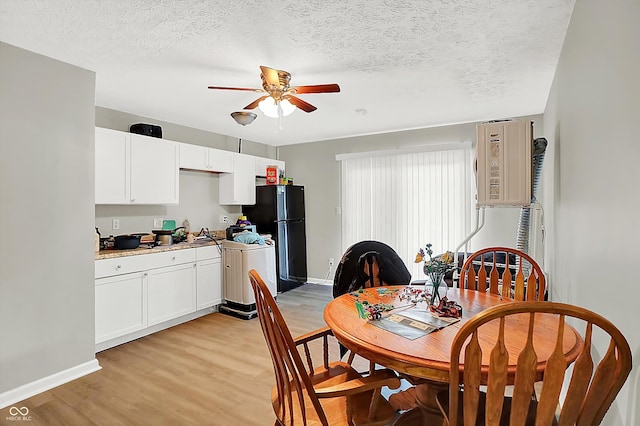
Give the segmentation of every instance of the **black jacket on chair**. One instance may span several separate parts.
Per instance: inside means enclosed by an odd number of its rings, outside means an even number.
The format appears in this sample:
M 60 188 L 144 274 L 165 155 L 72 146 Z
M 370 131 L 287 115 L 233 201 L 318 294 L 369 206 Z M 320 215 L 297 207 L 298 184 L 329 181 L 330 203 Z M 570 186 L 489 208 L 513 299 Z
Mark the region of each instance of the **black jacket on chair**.
M 333 298 L 363 288 L 377 286 L 382 282 L 388 285 L 408 285 L 411 279 L 411 275 L 401 258 L 391 247 L 381 242 L 368 240 L 359 242 L 353 245 L 346 251 L 337 267 L 334 279 L 333 290 Z M 378 276 L 371 276 L 371 266 L 375 260 L 379 271 Z

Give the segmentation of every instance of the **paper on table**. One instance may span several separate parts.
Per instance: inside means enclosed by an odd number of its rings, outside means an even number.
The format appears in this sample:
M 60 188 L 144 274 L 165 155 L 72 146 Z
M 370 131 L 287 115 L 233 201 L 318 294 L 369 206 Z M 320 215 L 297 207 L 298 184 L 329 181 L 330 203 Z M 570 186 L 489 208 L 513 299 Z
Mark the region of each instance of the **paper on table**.
M 424 308 L 415 307 L 398 313 L 394 313 L 379 320 L 370 321 L 373 325 L 409 339 L 413 340 L 445 327 L 460 320 L 457 318 L 438 317 Z

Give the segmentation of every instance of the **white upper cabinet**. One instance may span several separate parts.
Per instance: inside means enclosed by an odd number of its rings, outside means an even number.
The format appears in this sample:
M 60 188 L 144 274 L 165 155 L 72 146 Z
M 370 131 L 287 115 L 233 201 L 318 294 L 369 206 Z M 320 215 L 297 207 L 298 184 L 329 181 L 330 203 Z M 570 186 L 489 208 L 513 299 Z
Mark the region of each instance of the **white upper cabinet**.
M 233 169 L 233 152 L 184 143 L 179 143 L 180 155 L 180 168 L 186 169 L 216 172 L 223 172 L 230 173 Z
M 219 184 L 219 205 L 255 205 L 255 177 L 265 177 L 267 165 L 276 165 L 283 171 L 286 165 L 283 161 L 173 141 L 120 131 L 96 127 L 95 144 L 95 204 L 141 204 L 158 205 L 179 203 L 179 168 L 220 173 Z
M 179 161 L 178 144 L 172 141 L 108 129 L 96 128 L 95 151 L 95 204 L 177 204 L 179 200 Z
M 180 168 L 195 170 L 208 170 L 208 148 L 203 146 L 183 143 L 179 143 L 179 152 L 180 158 L 179 162 Z
M 279 170 L 284 171 L 285 167 L 285 162 L 283 161 L 268 158 L 260 157 L 255 157 L 255 177 L 266 177 L 266 170 L 267 166 L 274 165 L 278 166 Z
M 178 143 L 172 141 L 135 134 L 131 134 L 131 204 L 177 204 L 179 200 L 179 162 Z
M 221 174 L 219 180 L 219 203 L 222 205 L 251 205 L 255 204 L 256 197 L 255 182 L 255 158 L 257 157 L 239 153 L 233 153 L 233 172 Z
M 234 153 L 230 151 L 209 148 L 208 153 L 208 161 L 209 167 L 212 171 L 229 173 L 234 170 L 233 162 L 234 164 Z
M 130 204 L 130 136 L 128 133 L 102 128 L 96 128 L 95 132 L 95 204 Z

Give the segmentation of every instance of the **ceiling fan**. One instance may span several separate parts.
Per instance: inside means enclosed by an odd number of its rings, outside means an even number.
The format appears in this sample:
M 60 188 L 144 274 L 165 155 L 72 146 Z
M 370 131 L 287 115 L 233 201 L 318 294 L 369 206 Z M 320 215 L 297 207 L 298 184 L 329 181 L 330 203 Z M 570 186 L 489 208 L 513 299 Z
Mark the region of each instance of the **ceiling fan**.
M 290 86 L 291 75 L 288 71 L 278 70 L 264 66 L 260 66 L 262 83 L 262 89 L 212 86 L 207 86 L 210 89 L 251 91 L 265 94 L 243 108 L 249 110 L 259 107 L 267 116 L 275 118 L 285 116 L 293 112 L 296 107 L 308 113 L 315 111 L 318 108 L 295 96 L 302 94 L 325 93 L 340 92 L 340 88 L 338 84 L 305 85 L 306 86 Z

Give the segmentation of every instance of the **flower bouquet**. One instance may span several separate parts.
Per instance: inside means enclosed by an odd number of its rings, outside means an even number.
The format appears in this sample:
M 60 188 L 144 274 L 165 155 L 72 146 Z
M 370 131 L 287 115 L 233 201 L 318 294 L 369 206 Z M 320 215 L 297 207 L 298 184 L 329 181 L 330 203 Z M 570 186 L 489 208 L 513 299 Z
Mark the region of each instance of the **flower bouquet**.
M 432 284 L 432 290 L 433 289 L 430 300 L 430 304 L 433 305 L 437 300 L 439 301 L 441 297 L 439 293 L 439 289 L 441 285 L 446 286 L 448 285 L 443 281 L 445 274 L 453 270 L 455 266 L 453 262 L 453 253 L 448 251 L 434 258 L 433 255 L 432 244 L 428 243 L 425 247 L 426 250 L 420 249 L 415 258 L 415 263 L 424 262 L 423 269 L 424 273 L 428 276 Z

